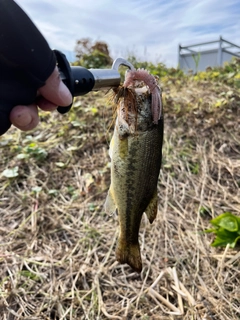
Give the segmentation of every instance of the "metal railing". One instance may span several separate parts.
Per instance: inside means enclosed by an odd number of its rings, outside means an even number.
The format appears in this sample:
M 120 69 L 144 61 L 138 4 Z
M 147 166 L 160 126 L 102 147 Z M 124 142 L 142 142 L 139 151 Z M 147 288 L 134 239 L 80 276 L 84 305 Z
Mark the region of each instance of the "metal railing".
M 179 45 L 178 58 L 179 65 L 180 69 L 186 71 L 191 70 L 194 72 L 205 70 L 208 67 L 222 66 L 224 62 L 231 60 L 233 56 L 240 58 L 240 46 L 236 45 L 231 42 L 224 39 L 220 36 L 219 40 L 202 43 L 195 44 L 187 46 L 183 46 Z M 202 51 L 202 46 L 210 48 Z M 196 47 L 199 47 L 198 51 L 191 49 Z M 217 47 L 213 48 L 211 46 L 217 44 Z

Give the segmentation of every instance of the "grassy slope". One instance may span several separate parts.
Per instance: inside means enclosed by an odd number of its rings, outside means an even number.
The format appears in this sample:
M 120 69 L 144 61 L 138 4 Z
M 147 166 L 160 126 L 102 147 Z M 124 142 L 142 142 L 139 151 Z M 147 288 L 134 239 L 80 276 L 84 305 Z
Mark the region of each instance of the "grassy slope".
M 224 84 L 221 71 L 218 75 L 211 73 L 191 77 L 166 76 L 162 78 L 165 119 L 164 159 L 159 181 L 159 210 L 157 219 L 151 226 L 143 216 L 140 237 L 143 265 L 142 275 L 135 274 L 128 266 L 119 265 L 115 260 L 114 250 L 118 233 L 116 216 L 107 216 L 102 209 L 110 181 L 108 146 L 111 134 L 112 108 L 103 94 L 93 93 L 78 100 L 70 115 L 42 114 L 41 125 L 32 133 L 23 133 L 13 129 L 0 139 L 1 152 L 0 173 L 7 168 L 18 168 L 18 175 L 12 178 L 0 177 L 0 319 L 200 319 L 239 319 L 240 273 L 240 256 L 238 250 L 211 248 L 212 235 L 203 233 L 204 229 L 208 228 L 211 218 L 226 211 L 240 215 L 240 94 L 233 76 L 226 75 Z M 182 311 L 182 315 L 178 316 L 170 313 Z

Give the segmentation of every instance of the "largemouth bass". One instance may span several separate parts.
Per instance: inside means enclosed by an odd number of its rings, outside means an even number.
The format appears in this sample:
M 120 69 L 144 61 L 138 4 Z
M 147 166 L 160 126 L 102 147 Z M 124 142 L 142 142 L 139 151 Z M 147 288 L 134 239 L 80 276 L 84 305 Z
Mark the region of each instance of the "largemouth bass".
M 117 109 L 117 117 L 115 125 L 114 132 L 110 145 L 111 169 L 111 183 L 105 204 L 105 211 L 110 214 L 117 212 L 120 226 L 120 232 L 116 252 L 116 258 L 121 263 L 127 263 L 136 271 L 140 273 L 142 269 L 142 264 L 138 237 L 140 225 L 143 213 L 145 212 L 151 224 L 157 216 L 157 183 L 161 165 L 162 155 L 163 129 L 163 120 L 161 100 L 161 93 L 156 79 L 145 70 L 138 70 L 136 71 L 128 71 L 123 86 L 116 91 L 115 100 L 118 104 Z

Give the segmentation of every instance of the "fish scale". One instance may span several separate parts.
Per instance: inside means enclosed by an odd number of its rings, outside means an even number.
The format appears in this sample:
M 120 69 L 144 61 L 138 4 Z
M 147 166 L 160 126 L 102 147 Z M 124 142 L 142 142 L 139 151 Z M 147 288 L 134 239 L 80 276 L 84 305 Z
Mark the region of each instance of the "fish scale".
M 105 209 L 107 213 L 113 213 L 117 210 L 120 228 L 120 232 L 118 242 L 116 249 L 116 258 L 121 263 L 128 263 L 136 272 L 141 272 L 142 268 L 142 264 L 138 237 L 141 220 L 145 211 L 151 224 L 154 220 L 157 213 L 157 183 L 161 165 L 162 153 L 163 129 L 163 117 L 160 118 L 157 124 L 153 123 L 151 104 L 152 99 L 151 94 L 146 86 L 143 88 L 137 88 L 125 89 L 124 94 L 121 96 L 118 92 L 119 102 L 117 111 L 118 115 L 115 126 L 113 137 L 110 145 L 111 167 L 111 183 L 105 205 Z M 130 99 L 126 89 L 135 95 L 135 99 Z M 137 117 L 134 115 L 137 109 Z

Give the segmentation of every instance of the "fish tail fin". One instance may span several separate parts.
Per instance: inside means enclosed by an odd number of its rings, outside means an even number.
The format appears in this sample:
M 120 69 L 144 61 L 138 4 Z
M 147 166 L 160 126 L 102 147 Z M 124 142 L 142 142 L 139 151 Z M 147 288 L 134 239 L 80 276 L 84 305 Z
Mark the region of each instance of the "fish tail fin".
M 126 263 L 135 271 L 139 273 L 142 271 L 142 264 L 140 251 L 140 247 L 138 242 L 133 244 L 131 243 L 126 243 L 126 241 L 122 241 L 120 237 L 116 250 L 116 257 L 118 261 L 122 264 Z

